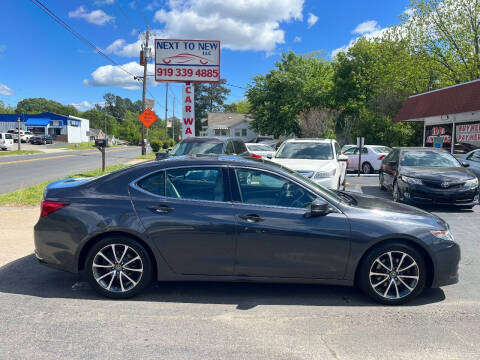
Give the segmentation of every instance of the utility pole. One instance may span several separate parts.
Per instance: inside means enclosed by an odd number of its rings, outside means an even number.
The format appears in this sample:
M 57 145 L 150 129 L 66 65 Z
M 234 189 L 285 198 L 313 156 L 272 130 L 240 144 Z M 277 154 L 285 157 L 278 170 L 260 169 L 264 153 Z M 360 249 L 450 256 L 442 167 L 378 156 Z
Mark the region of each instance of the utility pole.
M 168 137 L 168 133 L 167 135 L 168 129 L 168 82 L 166 82 L 166 90 L 165 107 L 165 139 L 169 138 Z
M 172 113 L 173 111 L 172 118 L 172 139 L 175 140 L 175 131 L 174 133 L 175 127 L 175 100 L 176 98 L 174 93 L 173 100 L 173 104 Z
M 145 103 L 146 96 L 147 74 L 147 67 L 149 55 L 148 40 L 149 42 L 149 26 L 147 25 L 145 40 L 145 44 L 142 46 L 143 50 L 143 62 L 144 70 L 143 79 L 142 102 L 142 108 L 144 112 L 146 109 L 146 101 Z M 146 155 L 145 133 L 145 125 L 142 124 L 142 155 Z
M 20 129 L 21 119 L 20 115 L 18 115 L 17 122 L 17 133 L 18 147 L 18 151 L 22 150 L 21 149 L 21 142 Z

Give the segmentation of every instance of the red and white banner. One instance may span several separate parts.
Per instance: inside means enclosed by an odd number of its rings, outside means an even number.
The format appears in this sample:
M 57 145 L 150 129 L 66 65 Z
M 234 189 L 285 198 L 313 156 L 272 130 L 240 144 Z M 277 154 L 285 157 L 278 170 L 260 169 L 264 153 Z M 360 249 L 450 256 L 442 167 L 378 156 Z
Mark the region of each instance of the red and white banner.
M 182 111 L 183 115 L 182 122 L 182 139 L 196 136 L 195 135 L 195 121 L 194 98 L 194 88 L 193 83 L 189 85 L 184 85 L 182 88 Z

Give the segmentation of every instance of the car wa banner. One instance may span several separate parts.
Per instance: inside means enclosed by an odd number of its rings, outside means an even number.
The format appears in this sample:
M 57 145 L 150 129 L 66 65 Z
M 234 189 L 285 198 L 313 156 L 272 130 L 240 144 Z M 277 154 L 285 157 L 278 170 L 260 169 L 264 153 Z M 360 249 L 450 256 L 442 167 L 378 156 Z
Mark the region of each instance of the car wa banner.
M 192 84 L 182 86 L 182 110 L 183 114 L 182 129 L 182 139 L 196 136 L 195 135 L 195 122 L 194 99 L 194 88 L 193 84 Z

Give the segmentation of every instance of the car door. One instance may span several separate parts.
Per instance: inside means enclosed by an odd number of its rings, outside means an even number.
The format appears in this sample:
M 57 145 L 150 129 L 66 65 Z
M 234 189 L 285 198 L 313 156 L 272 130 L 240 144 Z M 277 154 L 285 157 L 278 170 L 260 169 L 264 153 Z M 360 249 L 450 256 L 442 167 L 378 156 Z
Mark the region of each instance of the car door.
M 398 170 L 399 162 L 399 150 L 394 150 L 383 160 L 385 160 L 382 164 L 382 172 L 384 180 L 384 185 L 389 188 L 393 188 L 393 184 L 396 178 Z
M 480 149 L 479 149 L 472 152 L 467 156 L 465 161 L 470 165 L 469 169 L 473 172 L 474 172 L 476 176 L 480 178 Z
M 346 216 L 339 212 L 317 217 L 306 217 L 307 208 L 316 195 L 294 181 L 267 171 L 248 168 L 237 167 L 230 170 L 230 177 L 232 181 L 232 195 L 236 201 L 234 207 L 237 218 L 237 251 L 235 269 L 235 274 L 239 276 L 286 278 L 343 278 L 349 253 L 350 237 L 350 229 Z
M 146 234 L 158 249 L 174 272 L 181 274 L 208 275 L 232 275 L 234 263 L 236 218 L 229 194 L 226 170 L 220 167 L 185 167 L 160 171 L 142 178 L 131 184 L 130 193 L 137 213 L 144 226 Z
M 358 170 L 358 149 L 357 147 L 353 147 L 348 149 L 344 152 L 344 155 L 348 156 L 348 170 Z

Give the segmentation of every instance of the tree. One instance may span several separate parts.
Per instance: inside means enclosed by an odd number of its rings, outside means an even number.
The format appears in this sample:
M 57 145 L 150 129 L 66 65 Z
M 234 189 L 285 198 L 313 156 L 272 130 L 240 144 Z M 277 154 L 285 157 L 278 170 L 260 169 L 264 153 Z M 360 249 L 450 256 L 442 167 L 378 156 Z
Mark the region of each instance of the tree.
M 110 93 L 104 95 L 105 104 L 104 108 L 106 112 L 115 117 L 117 121 L 122 122 L 124 118 L 127 111 L 134 113 L 141 113 L 143 109 L 142 104 L 140 100 L 133 102 L 128 98 L 123 98 L 117 95 Z
M 312 108 L 307 111 L 302 111 L 299 115 L 299 125 L 302 137 L 309 137 L 314 138 L 318 137 L 336 139 L 335 130 L 336 122 L 342 111 L 340 110 L 324 108 L 322 109 Z
M 7 114 L 14 114 L 16 109 L 9 105 L 6 106 L 4 102 L 1 99 L 0 101 L 0 113 Z
M 114 135 L 118 137 L 119 135 L 119 125 L 116 119 L 105 111 L 97 108 L 93 108 L 82 113 L 81 116 L 82 117 L 90 120 L 90 128 L 98 129 L 102 129 L 105 133 Z
M 64 105 L 58 102 L 52 100 L 48 100 L 44 98 L 27 98 L 18 102 L 15 112 L 19 114 L 22 113 L 35 113 L 50 112 L 62 115 L 69 115 L 78 116 L 79 112 L 74 106 L 70 105 Z
M 220 79 L 220 83 L 213 83 L 209 84 L 199 83 L 194 83 L 195 122 L 196 134 L 198 134 L 202 127 L 201 121 L 207 117 L 207 112 L 215 112 L 222 111 L 224 103 L 230 93 L 230 90 L 224 86 L 226 83 L 226 79 Z
M 241 100 L 237 102 L 232 102 L 229 104 L 225 104 L 223 108 L 224 113 L 225 112 L 242 113 L 246 114 L 250 113 L 250 110 L 251 106 L 248 101 L 242 100 Z
M 411 52 L 428 54 L 435 62 L 434 70 L 443 77 L 454 83 L 459 83 L 480 78 L 480 0 L 411 0 L 409 10 L 402 18 L 402 26 L 397 28 L 401 35 L 406 37 L 411 45 Z
M 328 96 L 332 83 L 332 68 L 329 62 L 319 58 L 299 56 L 291 52 L 287 54 L 283 53 L 281 60 L 275 63 L 276 68 L 265 75 L 260 75 L 255 77 L 246 94 L 254 119 L 251 126 L 259 133 L 270 134 L 277 136 L 293 134 L 300 135 L 298 120 L 298 114 L 313 107 L 325 107 L 329 100 Z

